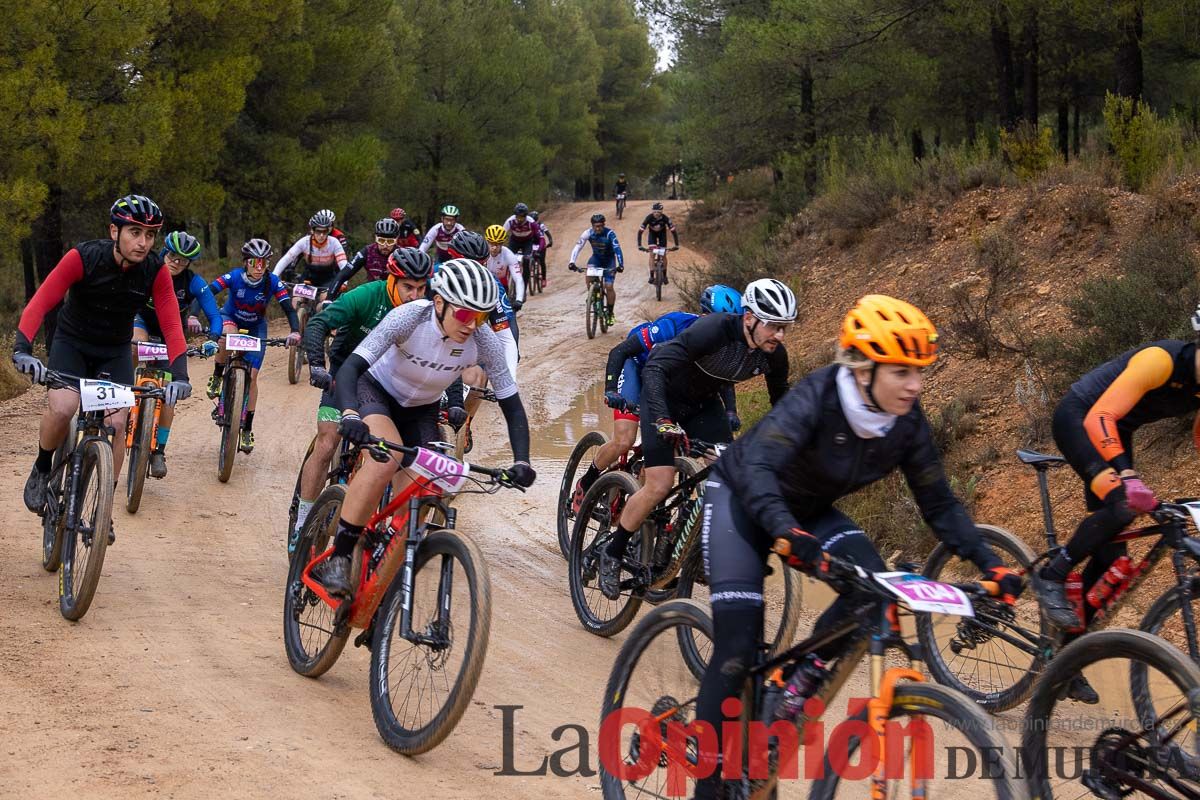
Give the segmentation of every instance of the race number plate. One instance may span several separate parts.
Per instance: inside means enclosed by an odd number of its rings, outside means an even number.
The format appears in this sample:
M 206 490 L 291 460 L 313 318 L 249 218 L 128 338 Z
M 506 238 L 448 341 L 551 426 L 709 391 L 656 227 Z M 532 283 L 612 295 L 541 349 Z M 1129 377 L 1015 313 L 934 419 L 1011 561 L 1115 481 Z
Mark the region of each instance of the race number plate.
M 600 267 L 588 266 L 586 269 L 586 277 L 603 277 L 605 273 L 604 269 Z
M 231 351 L 256 352 L 260 351 L 260 339 L 256 337 L 244 334 L 228 334 L 226 340 L 226 348 Z
M 292 295 L 294 297 L 309 299 L 315 299 L 317 295 L 318 291 L 317 287 L 307 284 L 297 284 L 293 286 Z
M 925 579 L 911 573 L 900 572 L 874 574 L 875 580 L 914 611 L 938 613 L 966 617 L 974 617 L 974 612 L 972 604 L 963 592 L 954 586 Z
M 418 448 L 416 457 L 409 468 L 419 475 L 423 476 L 447 493 L 453 493 L 459 491 L 465 483 L 468 470 L 467 465 L 452 458 L 424 448 Z
M 168 350 L 166 345 L 159 343 L 137 342 L 137 357 L 139 361 L 151 361 L 166 360 L 168 356 Z
M 662 247 L 656 247 L 653 251 L 654 255 L 659 256 L 665 256 L 666 248 Z
M 123 385 L 101 380 L 80 380 L 80 394 L 83 411 L 99 411 L 132 407 L 135 403 L 134 393 L 130 387 Z
M 532 245 L 532 251 L 537 253 L 540 249 L 540 245 L 536 243 Z

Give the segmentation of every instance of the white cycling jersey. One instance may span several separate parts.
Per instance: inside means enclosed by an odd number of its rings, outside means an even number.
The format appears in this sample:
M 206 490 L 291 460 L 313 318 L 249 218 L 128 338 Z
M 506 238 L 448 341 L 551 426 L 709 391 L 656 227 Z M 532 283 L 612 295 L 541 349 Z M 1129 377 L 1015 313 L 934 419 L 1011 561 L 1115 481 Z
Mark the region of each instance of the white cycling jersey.
M 312 240 L 311 235 L 306 235 L 296 241 L 288 251 L 280 259 L 273 270 L 274 275 L 281 275 L 287 267 L 302 255 L 306 256 L 307 265 L 314 270 L 319 272 L 332 270 L 346 266 L 347 257 L 339 240 L 332 235 L 328 236 L 322 245 L 316 245 Z
M 449 244 L 455 234 L 464 230 L 464 226 L 457 222 L 448 232 L 443 225 L 439 224 L 435 225 L 429 229 L 419 247 L 422 252 L 429 252 L 431 246 L 436 245 L 437 250 L 444 251 L 448 250 Z
M 521 264 L 522 259 L 502 244 L 496 256 L 489 255 L 485 265 L 491 273 L 503 283 L 508 283 L 510 290 L 510 298 L 524 302 L 525 288 Z
M 369 373 L 402 407 L 416 407 L 437 402 L 444 390 L 454 382 L 465 369 L 476 364 L 483 366 L 498 400 L 517 395 L 518 388 L 506 364 L 506 347 L 488 325 L 478 328 L 466 342 L 458 343 L 443 334 L 434 316 L 434 303 L 428 299 L 407 302 L 390 311 L 353 352 L 370 364 Z

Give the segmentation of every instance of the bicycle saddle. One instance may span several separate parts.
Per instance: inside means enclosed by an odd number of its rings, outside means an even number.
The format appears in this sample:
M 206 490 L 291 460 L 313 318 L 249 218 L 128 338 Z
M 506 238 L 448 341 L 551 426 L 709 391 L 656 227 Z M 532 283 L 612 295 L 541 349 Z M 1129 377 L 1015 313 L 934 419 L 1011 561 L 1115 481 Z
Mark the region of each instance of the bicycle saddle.
M 1067 463 L 1065 459 L 1059 456 L 1045 454 L 1030 450 L 1018 449 L 1016 452 L 1018 458 L 1023 463 L 1044 469 L 1050 467 L 1057 467 L 1065 465 Z

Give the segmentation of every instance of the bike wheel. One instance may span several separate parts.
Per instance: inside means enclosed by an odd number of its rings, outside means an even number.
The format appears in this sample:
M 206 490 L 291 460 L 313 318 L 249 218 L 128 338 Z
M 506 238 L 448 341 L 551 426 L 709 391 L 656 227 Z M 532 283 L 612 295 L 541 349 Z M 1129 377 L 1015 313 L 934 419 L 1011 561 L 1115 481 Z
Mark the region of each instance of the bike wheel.
M 594 289 L 589 289 L 585 309 L 585 322 L 587 337 L 589 340 L 594 338 L 596 334 L 596 329 L 599 322 L 599 314 L 597 308 L 598 305 L 596 297 L 596 293 Z
M 657 530 L 657 537 L 668 536 L 672 551 L 670 559 L 661 564 L 654 556 L 660 542 L 656 540 L 646 543 L 651 546 L 646 553 L 646 563 L 653 565 L 653 579 L 656 584 L 670 571 L 672 580 L 659 589 L 648 588 L 645 594 L 646 601 L 656 605 L 673 598 L 677 595 L 679 573 L 689 553 L 682 552 L 686 549 L 694 549 L 699 540 L 699 528 L 695 529 L 691 535 L 695 542 L 688 543 L 677 541 L 688 522 L 686 517 L 692 507 L 684 503 L 676 508 L 671 519 L 670 532 L 664 529 Z M 676 476 L 673 489 L 683 481 L 693 477 L 703 466 L 698 460 L 688 457 L 675 456 Z M 697 498 L 695 492 L 691 495 L 694 502 Z
M 1048 655 L 1044 642 L 1055 642 L 1055 631 L 1041 613 L 1036 594 L 1031 588 L 1011 607 L 999 599 L 986 598 L 975 600 L 975 618 L 919 613 L 915 615 L 918 635 L 930 673 L 937 682 L 960 691 L 993 713 L 1012 708 L 1027 699 Z M 1026 575 L 1036 558 L 1028 546 L 1003 528 L 978 524 L 977 529 L 985 542 L 998 552 L 1003 561 Z M 924 566 L 923 575 L 942 582 L 968 582 L 979 579 L 978 567 L 955 557 L 944 544 L 937 544 Z
M 1062 649 L 1049 663 L 1033 690 L 1023 723 L 1022 756 L 1031 791 L 1040 800 L 1094 795 L 1100 797 L 1167 798 L 1200 796 L 1200 781 L 1193 740 L 1197 728 L 1196 699 L 1200 694 L 1200 668 L 1168 643 L 1141 631 L 1114 629 L 1085 634 Z M 1138 718 L 1132 699 L 1113 698 L 1113 690 L 1127 691 L 1130 662 L 1152 671 L 1148 684 L 1153 690 L 1155 711 L 1151 718 Z M 1078 675 L 1103 692 L 1093 717 L 1081 720 L 1078 703 L 1058 697 Z M 1064 763 L 1069 756 L 1075 763 Z
M 316 678 L 330 669 L 340 656 L 349 636 L 348 626 L 335 627 L 336 610 L 328 605 L 302 582 L 303 571 L 312 560 L 326 550 L 336 530 L 345 491 L 345 485 L 337 484 L 325 488 L 319 496 L 305 521 L 295 553 L 291 557 L 285 593 L 284 618 L 284 645 L 289 662 L 294 671 L 307 677 Z
M 1156 599 L 1146 613 L 1139 626 L 1139 630 L 1156 636 L 1189 657 L 1192 662 L 1200 665 L 1200 653 L 1193 652 L 1189 645 L 1185 622 L 1182 615 L 1182 592 L 1179 586 L 1173 586 Z M 1131 692 L 1140 720 L 1157 720 L 1155 705 L 1151 700 L 1152 696 L 1147 665 L 1142 662 L 1132 662 L 1130 672 Z M 1189 587 L 1191 595 L 1190 603 L 1194 621 L 1200 612 L 1200 578 L 1191 577 Z
M 47 489 L 48 506 L 42 520 L 43 532 L 43 542 L 42 565 L 47 572 L 56 572 L 60 569 L 66 516 L 64 508 L 63 488 L 67 469 L 65 465 L 76 443 L 77 427 L 77 418 L 72 417 L 66 436 L 57 449 L 52 462 L 51 479 Z
M 558 498 L 557 521 L 558 544 L 564 559 L 569 560 L 571 533 L 571 524 L 574 516 L 571 512 L 571 503 L 578 472 L 585 463 L 590 464 L 594 459 L 596 451 L 609 441 L 609 437 L 601 431 L 591 431 L 583 436 L 575 446 L 566 464 L 561 482 Z
M 287 347 L 288 365 L 288 378 L 289 384 L 297 384 L 300 378 L 303 364 L 303 352 L 302 345 L 299 344 Z M 308 313 L 305 307 L 301 307 L 297 312 L 299 324 L 299 329 L 303 332 L 308 317 Z
M 886 784 L 880 797 L 897 798 L 954 797 L 963 795 L 962 777 L 952 774 L 952 770 L 963 768 L 961 763 L 938 764 L 936 757 L 943 754 L 968 754 L 966 761 L 984 770 L 972 784 L 969 795 L 976 798 L 979 793 L 1002 800 L 1023 800 L 1029 796 L 1013 750 L 1006 742 L 994 722 L 971 700 L 950 688 L 922 682 L 898 683 L 887 718 L 902 722 L 887 727 L 887 751 L 884 756 L 874 744 L 865 749 L 859 764 L 851 765 L 855 751 L 860 749 L 861 738 L 851 734 L 844 752 L 827 751 L 820 779 L 812 784 L 809 796 L 813 800 L 830 800 L 837 796 L 858 798 L 864 796 L 863 780 L 870 778 L 871 770 L 860 764 L 873 749 L 877 754 L 872 760 L 884 758 Z M 865 707 L 846 721 L 865 727 L 867 718 Z M 902 740 L 904 747 L 893 747 L 892 737 Z
M 656 301 L 662 302 L 662 291 L 664 275 L 663 271 L 660 266 L 654 270 L 654 283 L 655 287 Z
M 227 482 L 231 477 L 238 448 L 241 426 L 241 414 L 244 393 L 248 390 L 245 384 L 246 373 L 240 369 L 229 368 L 226 372 L 222 394 L 224 409 L 224 416 L 221 424 L 222 436 L 219 447 L 218 470 L 218 478 L 220 482 Z
M 713 625 L 708 611 L 695 601 L 676 599 L 652 609 L 629 634 L 614 661 L 605 690 L 601 716 L 602 723 L 625 710 L 663 716 L 664 727 L 667 720 L 687 726 L 694 720 L 695 708 L 691 699 L 697 696 L 703 671 L 680 659 L 676 642 L 686 629 L 688 638 L 713 639 Z M 611 760 L 601 759 L 601 786 L 605 800 L 621 800 L 628 796 L 632 798 L 675 796 L 667 791 L 667 760 L 661 755 L 646 760 L 658 767 L 643 777 L 608 772 Z M 647 756 L 642 751 L 647 744 L 636 727 L 626 724 L 614 733 L 618 738 L 615 750 L 622 766 L 628 768 Z M 684 797 L 690 797 L 694 789 L 694 782 L 690 779 Z
M 616 471 L 602 475 L 586 494 L 580 512 L 573 526 L 568 573 L 571 597 L 577 616 L 588 632 L 605 637 L 612 636 L 627 627 L 642 603 L 642 599 L 626 591 L 616 600 L 608 600 L 599 589 L 599 548 L 607 546 L 625 503 L 639 488 L 637 481 L 628 473 Z M 640 534 L 633 537 L 627 550 L 640 558 L 642 543 Z
M 433 749 L 451 733 L 471 701 L 485 660 L 491 621 L 490 579 L 483 555 L 470 539 L 447 529 L 432 532 L 419 546 L 413 575 L 412 612 L 412 640 L 404 638 L 400 629 L 405 596 L 403 580 L 394 580 L 384 599 L 373 635 L 370 680 L 370 698 L 375 724 L 385 743 L 398 752 L 412 756 Z
M 74 530 L 65 530 L 60 577 L 60 612 L 65 619 L 76 621 L 85 615 L 93 599 L 100 577 L 112 522 L 112 510 L 114 489 L 112 451 L 108 442 L 101 439 L 85 441 L 79 481 L 74 500 L 77 505 L 76 524 Z
M 132 514 L 138 511 L 148 471 L 149 456 L 153 448 L 154 424 L 154 412 L 157 402 L 154 398 L 143 398 L 139 404 L 136 414 L 136 428 L 133 439 L 133 445 L 127 454 L 127 511 Z
M 317 437 L 313 436 L 302 460 L 297 476 L 291 501 L 289 506 L 288 525 L 284 541 L 290 546 L 293 533 L 295 529 L 300 498 L 302 476 L 306 465 L 315 448 Z

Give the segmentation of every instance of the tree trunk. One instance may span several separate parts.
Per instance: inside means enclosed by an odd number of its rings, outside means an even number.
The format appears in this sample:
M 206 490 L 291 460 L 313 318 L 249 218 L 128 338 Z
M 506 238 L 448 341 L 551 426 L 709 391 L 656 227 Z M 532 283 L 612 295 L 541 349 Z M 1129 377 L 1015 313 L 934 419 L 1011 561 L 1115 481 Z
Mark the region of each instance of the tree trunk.
M 922 132 L 920 127 L 913 127 L 911 134 L 911 149 L 914 161 L 921 161 L 925 156 L 926 151 Z
M 1117 73 L 1116 78 L 1117 95 L 1138 99 L 1142 98 L 1144 74 L 1141 42 L 1143 31 L 1143 11 L 1142 0 L 1135 0 L 1127 12 L 1120 17 L 1119 24 L 1120 41 L 1117 48 L 1115 61 Z
M 816 147 L 817 141 L 814 95 L 814 82 L 811 61 L 806 60 L 800 74 L 801 88 L 801 138 L 805 153 L 804 178 L 805 190 L 810 196 L 816 191 L 817 179 Z
M 1059 100 L 1057 111 L 1057 118 L 1058 148 L 1062 155 L 1064 162 L 1069 161 L 1070 137 L 1070 129 L 1069 102 L 1065 97 Z
M 991 37 L 995 62 L 997 81 L 998 116 L 1002 126 L 1010 130 L 1015 127 L 1018 112 L 1016 100 L 1011 38 L 1009 33 L 1007 9 L 1001 4 L 991 15 Z
M 21 253 L 26 303 L 30 300 L 35 292 L 37 287 L 34 259 L 34 251 L 33 242 L 31 237 L 25 237 L 21 242 Z
M 1078 98 L 1076 99 L 1073 109 L 1073 128 L 1072 151 L 1075 158 L 1079 157 L 1081 150 L 1080 110 Z
M 33 225 L 32 236 L 33 255 L 39 282 L 44 282 L 49 274 L 62 258 L 64 251 L 62 228 L 62 188 L 56 184 L 50 184 L 46 204 L 41 214 Z M 58 307 L 46 315 L 43 325 L 43 333 L 47 351 L 50 347 L 56 326 Z
M 1039 66 L 1038 43 L 1038 20 L 1036 6 L 1033 6 L 1025 22 L 1022 33 L 1023 43 L 1023 118 L 1036 128 L 1039 114 Z

